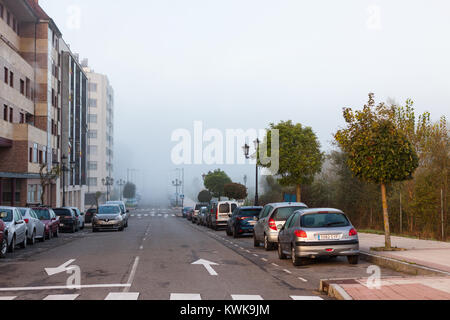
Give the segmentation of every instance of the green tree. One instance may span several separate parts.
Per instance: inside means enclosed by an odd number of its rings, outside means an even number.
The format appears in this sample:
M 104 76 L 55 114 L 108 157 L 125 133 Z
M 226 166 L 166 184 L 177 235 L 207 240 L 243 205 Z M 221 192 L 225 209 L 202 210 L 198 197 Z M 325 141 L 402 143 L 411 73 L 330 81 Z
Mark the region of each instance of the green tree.
M 347 124 L 346 128 L 338 131 L 335 135 L 335 139 L 348 156 L 348 165 L 353 174 L 360 179 L 369 182 L 379 184 L 381 188 L 383 215 L 385 234 L 385 248 L 391 249 L 390 230 L 388 208 L 386 193 L 386 184 L 396 181 L 410 180 L 419 163 L 415 149 L 402 130 L 398 129 L 390 116 L 389 109 L 382 103 L 375 107 L 374 94 L 369 94 L 369 103 L 360 111 L 354 111 L 349 108 L 345 108 L 343 114 Z
M 267 150 L 271 150 L 271 130 L 279 130 L 279 161 L 278 182 L 283 186 L 296 186 L 297 201 L 302 202 L 302 185 L 308 185 L 312 183 L 316 174 L 320 172 L 324 159 L 324 155 L 320 150 L 321 147 L 316 135 L 310 127 L 303 127 L 300 123 L 294 124 L 290 120 L 286 122 L 283 121 L 276 125 L 271 123 L 263 143 L 267 145 Z M 261 164 L 263 166 L 270 166 Z M 271 152 L 277 152 L 272 150 Z
M 218 198 L 220 200 L 221 196 L 225 195 L 224 194 L 224 189 L 225 185 L 231 183 L 232 181 L 227 174 L 223 171 L 219 169 L 216 170 L 212 172 L 211 171 L 206 175 L 204 180 L 204 184 L 207 190 L 209 190 L 213 196 Z
M 237 183 L 231 183 L 224 186 L 224 195 L 230 199 L 238 200 L 242 200 L 247 198 L 248 194 L 247 189 L 244 185 Z
M 198 201 L 202 203 L 209 203 L 211 201 L 212 197 L 211 193 L 207 190 L 202 190 L 198 195 Z
M 41 195 L 41 205 L 45 205 L 44 199 L 46 190 L 46 188 L 54 183 L 56 179 L 60 176 L 61 172 L 61 167 L 59 166 L 53 166 L 51 170 L 49 172 L 48 168 L 48 164 L 44 163 L 40 165 L 40 170 L 39 170 L 41 189 L 42 190 Z
M 134 199 L 136 196 L 136 185 L 130 182 L 126 183 L 123 190 L 123 194 L 124 198 L 129 199 Z

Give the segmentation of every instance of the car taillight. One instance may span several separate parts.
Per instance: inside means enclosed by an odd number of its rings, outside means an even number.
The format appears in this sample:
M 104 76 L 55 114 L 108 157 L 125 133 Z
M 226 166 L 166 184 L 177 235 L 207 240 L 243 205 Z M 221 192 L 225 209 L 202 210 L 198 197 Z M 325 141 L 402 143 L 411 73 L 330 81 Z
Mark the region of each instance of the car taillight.
M 295 233 L 295 236 L 299 238 L 303 238 L 306 239 L 307 237 L 307 233 L 303 230 L 295 230 L 294 235 Z
M 216 220 L 218 220 L 219 215 L 219 211 L 217 208 L 216 213 Z
M 349 236 L 357 236 L 358 235 L 357 231 L 353 228 L 352 228 L 349 233 Z
M 29 219 L 24 219 L 25 223 L 29 224 L 27 223 L 29 223 Z
M 269 228 L 275 231 L 278 231 L 275 220 L 271 218 L 269 221 Z

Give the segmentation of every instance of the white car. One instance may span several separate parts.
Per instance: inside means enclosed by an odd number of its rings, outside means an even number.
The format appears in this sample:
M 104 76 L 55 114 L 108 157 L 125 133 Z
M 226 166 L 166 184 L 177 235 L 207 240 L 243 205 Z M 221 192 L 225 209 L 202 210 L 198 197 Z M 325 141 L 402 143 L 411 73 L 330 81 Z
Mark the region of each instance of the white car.
M 0 217 L 6 225 L 5 234 L 7 238 L 8 248 L 9 252 L 14 252 L 17 245 L 20 244 L 21 248 L 27 248 L 27 226 L 20 212 L 17 208 L 11 207 L 0 207 Z
M 29 208 L 18 208 L 27 226 L 28 243 L 31 245 L 34 245 L 37 238 L 41 242 L 45 241 L 45 224 L 41 221 L 33 210 Z

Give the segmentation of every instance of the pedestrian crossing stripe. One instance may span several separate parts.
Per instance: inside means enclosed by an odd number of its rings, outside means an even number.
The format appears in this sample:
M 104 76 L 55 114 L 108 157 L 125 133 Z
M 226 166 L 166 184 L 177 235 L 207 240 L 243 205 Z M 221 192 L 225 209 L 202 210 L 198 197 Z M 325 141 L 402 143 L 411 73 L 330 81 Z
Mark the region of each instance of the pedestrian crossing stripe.
M 126 301 L 127 300 L 138 300 L 140 293 L 136 292 L 110 292 L 105 298 L 104 300 Z M 171 293 L 169 299 L 172 300 L 183 300 L 187 301 L 192 300 L 203 300 L 201 294 L 189 293 Z M 58 295 L 49 295 L 42 299 L 44 300 L 71 301 L 78 299 L 77 298 L 81 295 L 77 294 L 62 294 Z M 241 300 L 252 301 L 264 300 L 261 295 L 254 295 L 232 294 L 231 296 L 232 300 L 237 301 Z M 290 299 L 300 301 L 304 301 L 325 300 L 318 296 L 290 296 Z M 0 301 L 4 301 L 8 300 L 11 301 L 17 299 L 17 296 L 9 296 L 1 297 L 0 295 Z

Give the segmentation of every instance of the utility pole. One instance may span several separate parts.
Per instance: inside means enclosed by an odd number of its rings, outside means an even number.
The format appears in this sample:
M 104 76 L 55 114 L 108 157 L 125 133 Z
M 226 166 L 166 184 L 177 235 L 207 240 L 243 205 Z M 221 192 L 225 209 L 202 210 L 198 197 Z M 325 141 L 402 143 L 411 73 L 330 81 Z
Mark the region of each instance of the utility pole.
M 445 240 L 444 223 L 444 205 L 443 194 L 443 190 L 441 187 L 441 226 L 442 236 L 442 240 Z
M 182 180 L 181 182 L 178 178 L 173 181 L 172 180 L 172 184 L 176 189 L 176 207 L 178 207 L 179 190 L 179 187 L 183 186 L 182 185 Z
M 117 185 L 119 186 L 119 200 L 122 201 L 123 199 L 122 189 L 123 187 L 126 183 L 123 179 L 119 179 L 121 180 L 117 181 Z

